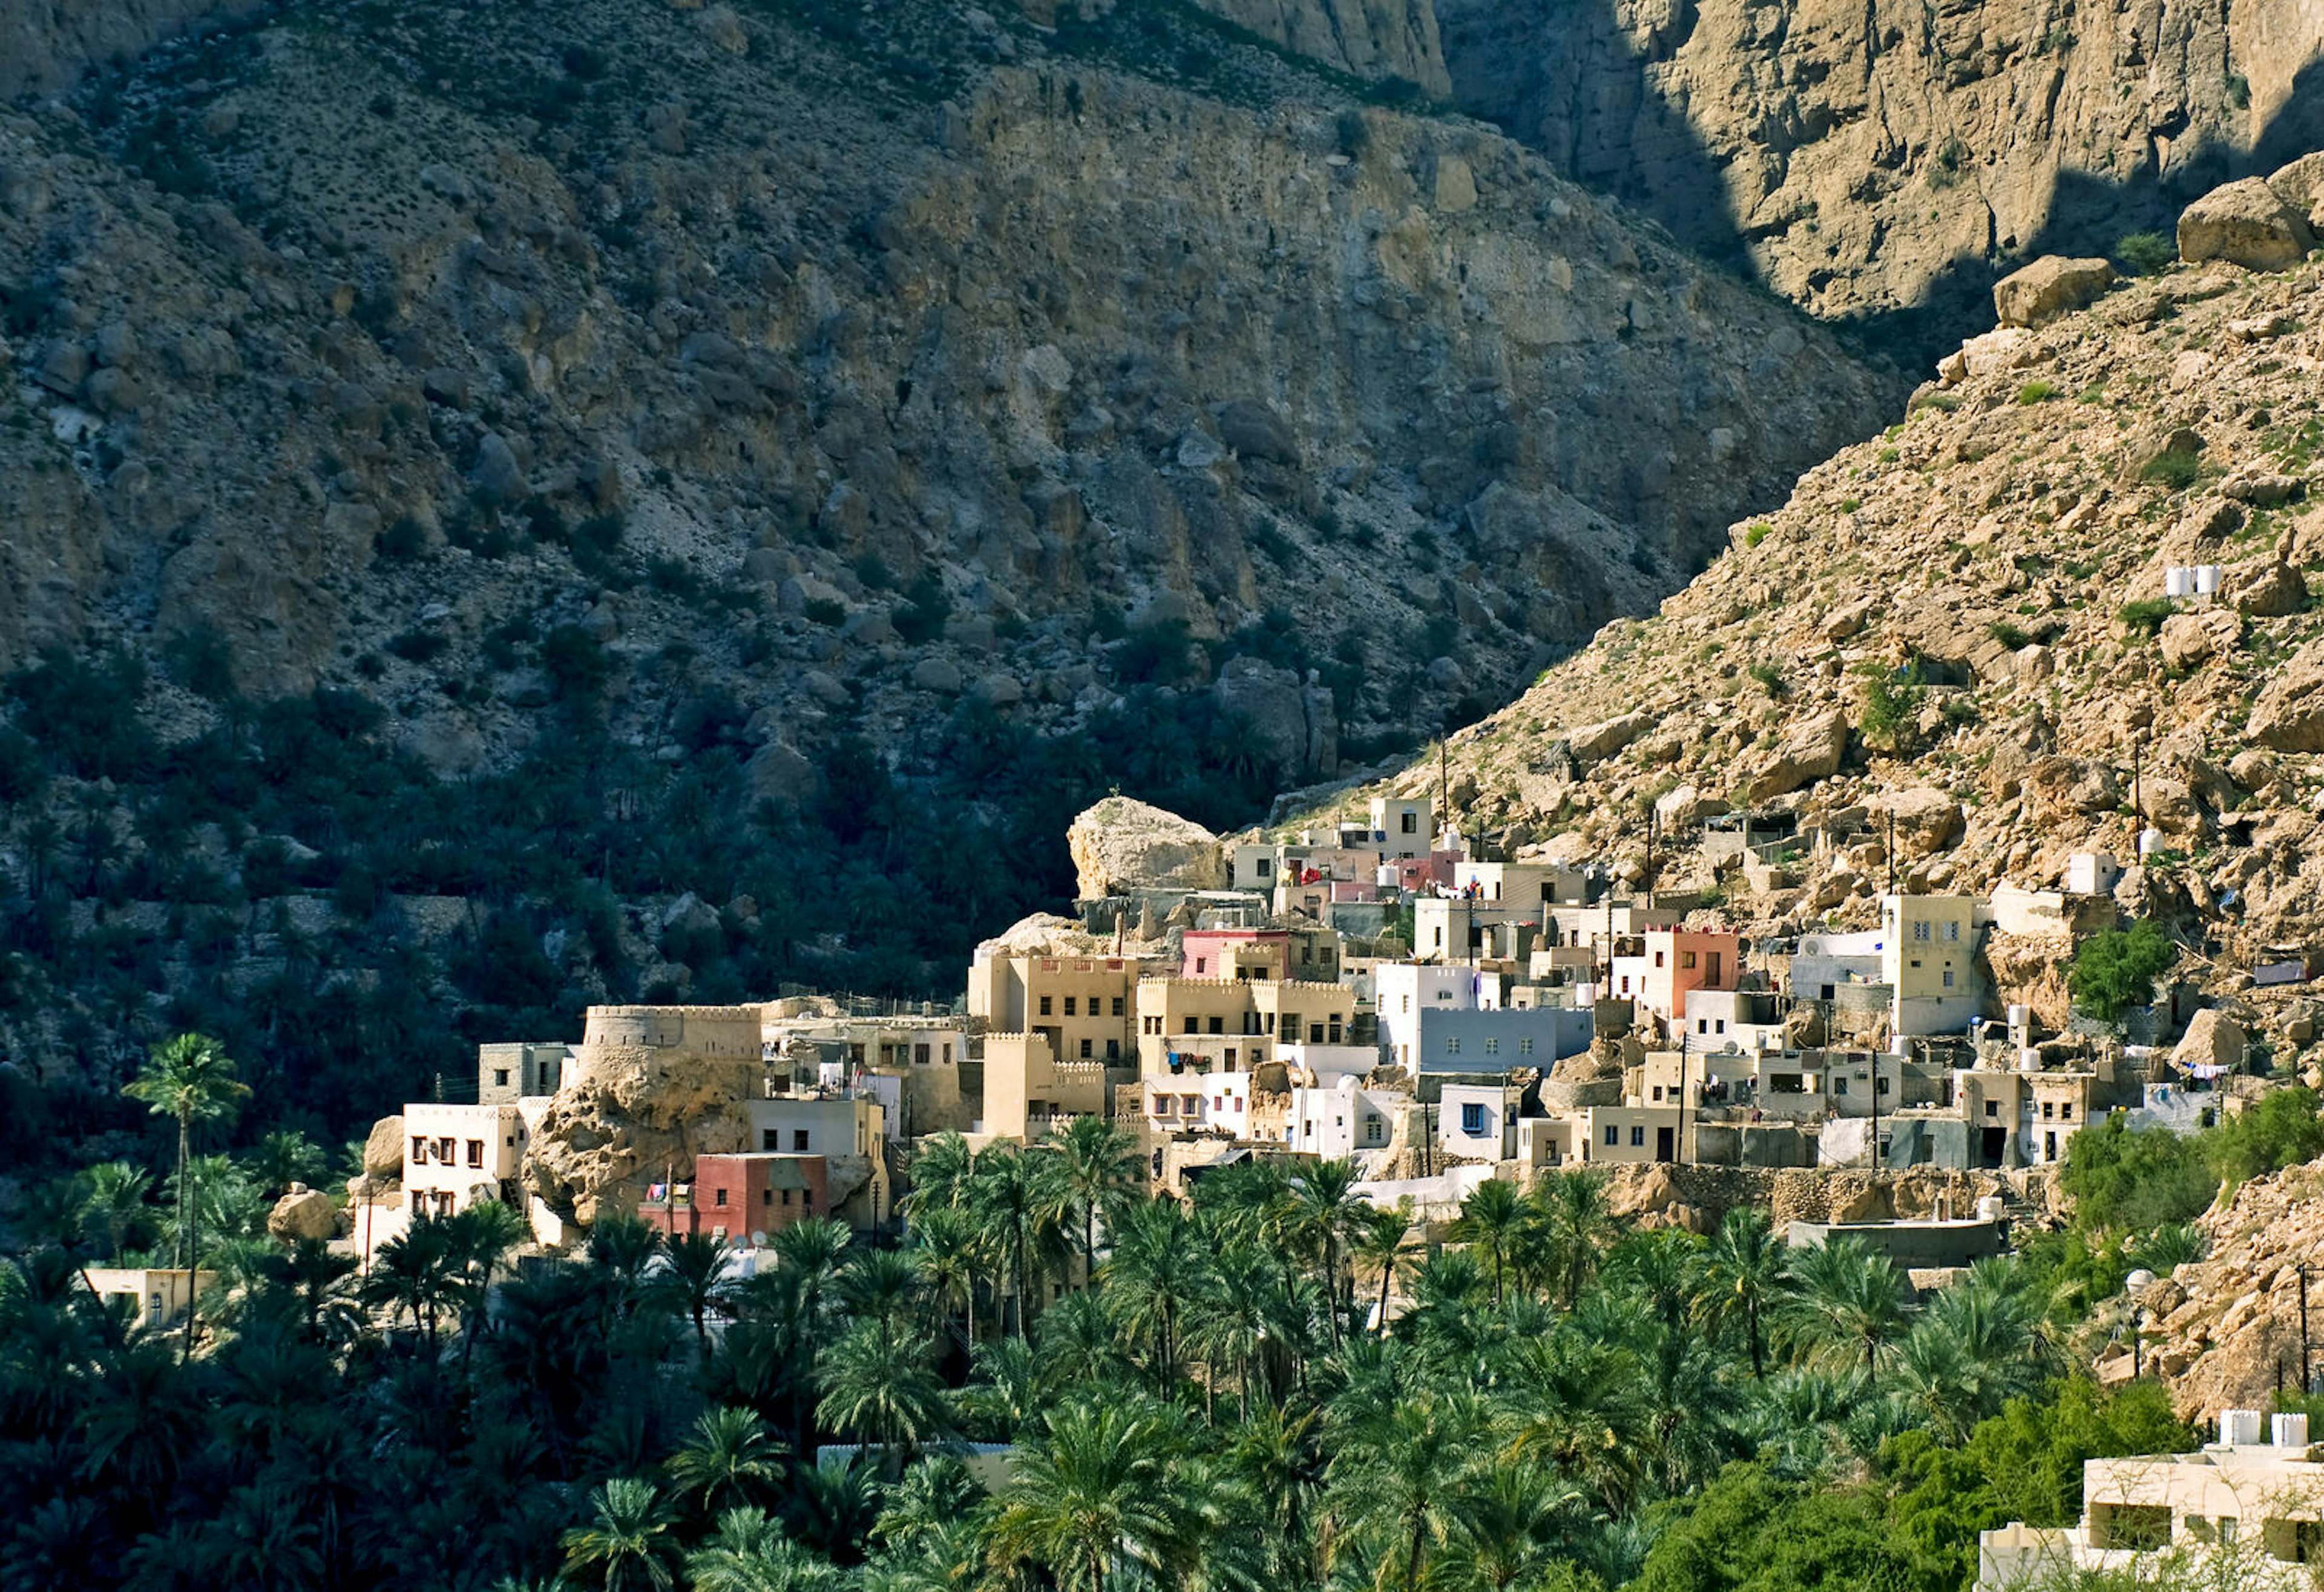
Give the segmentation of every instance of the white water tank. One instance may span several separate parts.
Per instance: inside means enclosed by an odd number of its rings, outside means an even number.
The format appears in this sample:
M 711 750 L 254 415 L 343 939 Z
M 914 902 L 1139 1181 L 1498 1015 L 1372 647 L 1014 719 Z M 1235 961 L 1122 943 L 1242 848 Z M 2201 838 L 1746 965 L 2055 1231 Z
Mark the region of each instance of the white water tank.
M 2222 566 L 2216 564 L 2202 564 L 2193 569 L 2195 594 L 2199 596 L 2209 596 L 2217 594 L 2220 588 L 2223 571 Z
M 2160 830 L 2153 828 L 2142 829 L 2138 837 L 2138 855 L 2142 859 L 2163 846 L 2165 838 Z
M 2306 1449 L 2309 1441 L 2309 1416 L 2305 1413 L 2277 1413 L 2272 1417 L 2271 1434 L 2273 1446 L 2282 1449 Z
M 2194 596 L 2194 573 L 2190 567 L 2172 566 L 2166 569 L 2164 594 L 2169 598 L 2183 598 Z
M 2027 1025 L 2029 1008 L 2024 1003 L 2011 1004 L 2006 1007 L 2007 1025 L 2012 1032 L 2023 1032 Z
M 2259 1443 L 2262 1429 L 2262 1413 L 2256 1410 L 2221 1410 L 2219 1416 L 2219 1440 L 2221 1444 L 2230 1446 L 2250 1446 Z
M 2018 1056 L 2018 1069 L 2022 1072 L 2031 1073 L 2039 1071 L 2041 1067 L 2040 1052 L 2036 1047 L 2021 1047 Z
M 1989 1195 L 1978 1199 L 1975 1206 L 1977 1219 L 1981 1222 L 1991 1223 L 2000 1221 L 2004 1213 L 2004 1205 L 2000 1196 Z

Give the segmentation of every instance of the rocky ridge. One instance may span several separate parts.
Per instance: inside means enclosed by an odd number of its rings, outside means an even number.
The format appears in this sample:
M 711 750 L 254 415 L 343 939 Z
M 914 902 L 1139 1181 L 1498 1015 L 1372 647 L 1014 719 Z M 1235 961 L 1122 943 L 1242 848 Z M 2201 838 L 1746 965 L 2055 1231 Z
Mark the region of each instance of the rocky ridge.
M 1506 710 L 1449 742 L 1450 794 L 1466 826 L 1497 853 L 1613 859 L 1633 885 L 1644 882 L 1650 814 L 1659 840 L 1655 884 L 1721 900 L 1719 914 L 1780 935 L 1819 922 L 1869 927 L 1888 877 L 1914 891 L 2057 890 L 2072 852 L 2135 857 L 2133 801 L 2161 843 L 2096 909 L 2161 915 L 2189 946 L 2181 976 L 2227 1000 L 2285 1061 L 2314 1040 L 2311 1002 L 2252 988 L 2251 966 L 2321 932 L 2319 810 L 2324 809 L 2324 645 L 2309 588 L 2324 571 L 2324 511 L 2308 500 L 2324 421 L 2312 389 L 2324 362 L 2324 264 L 2261 273 L 2215 259 L 2121 283 L 2080 311 L 1971 338 L 1890 430 L 1809 471 L 1783 511 L 1734 526 L 1732 550 L 1650 620 L 1616 622 Z M 2054 932 L 1997 933 L 1987 947 L 2001 1000 L 2030 1000 L 2052 1023 L 2067 1015 L 2058 961 L 2071 942 L 2062 920 Z M 1708 867 L 1693 849 L 1702 823 L 1746 806 L 1795 822 L 1804 838 L 1789 852 Z M 2218 565 L 2217 597 L 2166 598 L 2170 568 Z M 1397 792 L 1434 792 L 1441 774 L 1429 758 L 1389 783 Z
M 581 624 L 608 650 L 627 732 L 658 745 L 672 702 L 634 663 L 717 611 L 691 670 L 807 737 L 840 704 L 891 745 L 963 696 L 1050 723 L 1103 701 L 1116 671 L 1093 641 L 1093 614 L 1222 637 L 1283 609 L 1319 658 L 1341 646 L 1367 677 L 1338 715 L 1372 736 L 1499 692 L 1529 653 L 1571 643 L 1699 562 L 1726 504 L 1765 495 L 1849 430 L 1883 384 L 1780 308 L 1729 285 L 1474 124 L 1367 108 L 1327 80 L 1183 22 L 1107 19 L 1045 31 L 937 4 L 844 29 L 778 3 L 690 10 L 642 0 L 571 0 L 530 11 L 318 9 L 164 48 L 134 75 L 0 125 L 0 223 L 12 391 L 0 512 L 17 526 L 0 615 L 0 662 L 58 640 L 152 648 L 216 633 L 251 693 L 346 681 L 393 703 L 415 747 L 448 773 L 503 760 L 530 739 L 537 678 L 484 643 L 496 625 Z M 1432 620 L 1481 641 L 1465 674 L 1417 640 Z M 1256 683 L 1261 710 L 1301 681 L 1272 673 Z
M 2324 139 L 2312 89 L 2324 51 L 2324 9 L 2312 3 L 2073 5 L 2072 0 L 1877 0 L 1870 5 L 1821 0 L 1772 7 L 1735 0 L 1435 0 L 1456 98 L 1542 150 L 1584 182 L 1626 196 L 1699 246 L 1746 257 L 1775 290 L 1826 317 L 1877 319 L 1909 310 L 1958 332 L 1995 276 L 2038 253 L 2108 253 L 2126 233 L 2164 228 L 2180 206 L 2225 179 L 2266 170 Z

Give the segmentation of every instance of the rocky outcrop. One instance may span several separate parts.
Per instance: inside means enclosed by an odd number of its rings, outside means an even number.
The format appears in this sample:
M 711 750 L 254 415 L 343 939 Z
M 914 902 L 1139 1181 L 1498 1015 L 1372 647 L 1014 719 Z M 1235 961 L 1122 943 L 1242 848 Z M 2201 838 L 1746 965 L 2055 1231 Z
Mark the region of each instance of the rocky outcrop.
M 1986 285 L 2032 253 L 2109 254 L 2126 233 L 2164 231 L 2181 205 L 2223 180 L 2324 145 L 2310 81 L 2324 42 L 2324 13 L 2309 5 L 2066 5 L 2056 0 L 1806 0 L 1777 6 L 1737 0 L 1436 0 L 1448 67 L 1459 101 L 1542 150 L 1580 180 L 1622 194 L 1694 245 L 1749 262 L 1775 290 L 1823 315 L 1861 317 L 1916 309 L 1956 339 L 1981 313 Z
M 282 1242 L 326 1241 L 338 1235 L 339 1208 L 327 1194 L 294 1184 L 272 1207 L 265 1221 L 269 1235 Z
M 2219 187 L 2189 205 L 2180 217 L 2177 228 L 2178 251 L 2181 260 L 2192 264 L 2217 259 L 2262 271 L 2283 270 L 2299 263 L 2316 241 L 2302 213 L 2295 212 L 2265 180 L 2255 176 Z
M 2035 328 L 2089 305 L 2117 280 L 2112 265 L 2103 258 L 2070 259 L 2049 255 L 2013 273 L 1994 285 L 1994 300 L 1997 319 L 2004 327 Z
M 2179 1265 L 2169 1276 L 2151 1283 L 2133 1303 L 2147 1325 L 2146 1368 L 2165 1377 L 2182 1416 L 2206 1419 L 2224 1408 L 2266 1408 L 2289 1364 L 2294 1384 L 2301 1348 L 2301 1269 L 2324 1268 L 2324 1164 L 2310 1163 L 2242 1182 L 2197 1224 L 2209 1246 L 2201 1261 Z
M 403 1165 L 404 1147 L 404 1119 L 400 1114 L 378 1119 L 368 1133 L 363 1153 L 363 1172 L 365 1177 L 400 1180 Z
M 1440 98 L 1451 93 L 1432 0 L 1195 0 L 1202 9 L 1304 56 L 1361 79 L 1399 80 Z
M 1147 803 L 1115 796 L 1100 802 L 1076 817 L 1067 833 L 1067 845 L 1079 878 L 1078 896 L 1086 902 L 1148 891 L 1222 890 L 1226 883 L 1224 855 L 1218 838 L 1198 825 Z
M 26 0 L 0 9 L 0 101 L 28 93 L 52 93 L 69 87 L 88 68 L 133 58 L 180 31 L 208 22 L 238 20 L 258 12 L 264 0 Z
M 2254 1032 L 2280 1064 L 2318 1061 L 2312 1026 L 2291 1020 L 2297 988 L 2246 987 L 2273 945 L 2324 943 L 2324 812 L 2313 764 L 2324 749 L 2324 643 L 2314 639 L 2309 586 L 2324 562 L 2324 512 L 2296 507 L 2316 470 L 2313 442 L 2282 418 L 2306 403 L 2311 361 L 2324 361 L 2324 260 L 2267 274 L 2214 261 L 2134 282 L 2039 329 L 2015 329 L 2010 359 L 1936 382 L 1896 428 L 1803 476 L 1784 510 L 1736 525 L 1729 552 L 1649 620 L 1612 625 L 1515 703 L 1383 783 L 1390 794 L 1461 791 L 1461 823 L 1499 854 L 1557 856 L 1644 879 L 1646 812 L 1738 795 L 1797 837 L 1785 867 L 1748 868 L 1667 828 L 1655 859 L 1658 887 L 1720 893 L 1715 918 L 1758 938 L 1876 927 L 1882 891 L 2058 891 L 2075 852 L 2132 858 L 2138 828 L 2161 830 L 2163 847 L 2076 925 L 2103 926 L 2112 913 L 2160 918 L 2192 950 L 2184 976 L 2215 996 L 2255 1003 Z M 1993 941 L 1988 986 L 2064 1020 L 2064 933 Z M 2224 567 L 2217 595 L 2164 597 L 2167 570 L 2192 564 Z M 1571 727 L 1621 718 L 1620 745 L 1594 761 L 1573 756 Z
M 700 1152 L 738 1152 L 751 1147 L 745 1102 L 761 1092 L 763 1079 L 756 1059 L 698 1055 L 679 1048 L 585 1044 L 576 1053 L 573 1072 L 552 1100 L 533 1134 L 524 1170 L 527 1190 L 560 1216 L 587 1227 L 605 1210 L 628 1210 L 643 1199 L 648 1183 L 671 1178 L 687 1180 Z

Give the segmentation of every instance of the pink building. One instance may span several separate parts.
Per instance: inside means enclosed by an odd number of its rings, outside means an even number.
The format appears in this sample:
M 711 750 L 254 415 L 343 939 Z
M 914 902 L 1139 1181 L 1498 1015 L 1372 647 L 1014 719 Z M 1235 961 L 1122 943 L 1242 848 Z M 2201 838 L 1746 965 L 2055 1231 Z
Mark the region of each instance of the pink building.
M 1612 958 L 1612 993 L 1674 1023 L 1686 1018 L 1686 995 L 1695 990 L 1731 991 L 1737 987 L 1741 957 L 1739 936 L 1729 930 L 1648 930 L 1641 938 L 1640 953 Z
M 1210 979 L 1243 977 L 1278 980 L 1289 977 L 1289 936 L 1286 930 L 1188 930 L 1184 935 L 1180 977 Z

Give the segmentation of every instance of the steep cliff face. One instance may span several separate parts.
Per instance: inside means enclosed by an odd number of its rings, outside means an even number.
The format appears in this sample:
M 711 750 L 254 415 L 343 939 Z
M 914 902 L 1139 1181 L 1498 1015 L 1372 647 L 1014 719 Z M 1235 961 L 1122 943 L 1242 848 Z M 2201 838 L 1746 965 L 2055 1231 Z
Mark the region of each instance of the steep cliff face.
M 245 17 L 256 12 L 264 0 L 14 0 L 0 11 L 0 100 L 23 94 L 54 92 L 69 86 L 88 67 L 128 60 L 187 27 L 207 21 Z
M 1360 78 L 1398 80 L 1441 97 L 1451 91 L 1432 0 L 1196 0 L 1204 10 L 1295 51 Z
M 1971 329 L 1992 277 L 2027 254 L 2106 252 L 2123 234 L 2156 227 L 2189 199 L 2227 176 L 2268 169 L 2317 143 L 2324 8 L 2314 1 L 2087 4 L 2066 0 L 1809 0 L 1776 7 L 1720 0 L 1436 0 L 1457 99 L 1544 151 L 1578 180 L 1626 196 L 1699 248 L 1750 261 L 1775 290 L 1827 319 L 1928 309 L 1931 337 Z
M 796 671 L 736 673 L 742 706 L 820 717 L 798 677 L 820 665 L 901 723 L 978 681 L 1055 718 L 1108 680 L 1085 644 L 1101 609 L 1222 638 L 1280 609 L 1320 653 L 1344 641 L 1379 671 L 1340 711 L 1375 727 L 1511 685 L 1538 649 L 1578 639 L 1704 557 L 1737 502 L 1768 498 L 1890 391 L 1779 307 L 1729 286 L 1477 126 L 1361 108 L 1264 52 L 1130 19 L 1074 25 L 1048 41 L 945 8 L 841 38 L 778 5 L 750 14 L 643 4 L 315 14 L 167 54 L 104 109 L 98 153 L 71 147 L 62 119 L 22 116 L 5 127 L 0 228 L 14 259 L 5 330 L 17 374 L 4 507 L 27 532 L 0 604 L 0 660 L 83 633 L 142 643 L 222 636 L 245 690 L 303 689 L 371 659 L 371 689 L 417 704 L 430 746 L 521 745 L 528 717 L 508 691 L 444 706 L 437 681 L 474 668 L 485 632 L 527 608 L 658 646 L 706 581 L 767 624 Z M 1179 78 L 1204 49 L 1208 83 L 1168 86 L 1135 69 L 1158 40 Z M 915 587 L 936 621 L 899 647 L 894 620 Z M 437 643 L 376 652 L 435 603 Z M 661 561 L 661 581 L 619 578 L 622 559 Z M 703 669 L 726 657 L 733 629 L 697 643 Z

